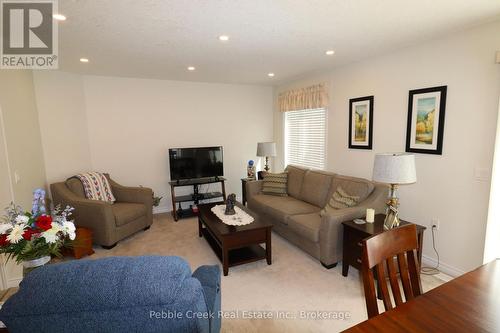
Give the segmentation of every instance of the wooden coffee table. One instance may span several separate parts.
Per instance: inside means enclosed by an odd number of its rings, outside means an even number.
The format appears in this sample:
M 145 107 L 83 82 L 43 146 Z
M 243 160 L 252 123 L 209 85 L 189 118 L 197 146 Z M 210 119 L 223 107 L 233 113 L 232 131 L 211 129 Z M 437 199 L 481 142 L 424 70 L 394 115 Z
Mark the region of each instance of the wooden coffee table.
M 198 216 L 199 230 L 199 237 L 204 237 L 222 262 L 224 276 L 228 275 L 229 267 L 243 264 L 264 259 L 266 259 L 269 266 L 272 262 L 271 255 L 271 234 L 272 224 L 263 222 L 259 220 L 256 214 L 240 204 L 236 205 L 256 219 L 251 224 L 240 226 L 232 226 L 224 224 L 211 210 L 213 206 L 224 203 L 209 203 L 198 205 L 199 212 Z M 259 245 L 265 243 L 265 248 Z

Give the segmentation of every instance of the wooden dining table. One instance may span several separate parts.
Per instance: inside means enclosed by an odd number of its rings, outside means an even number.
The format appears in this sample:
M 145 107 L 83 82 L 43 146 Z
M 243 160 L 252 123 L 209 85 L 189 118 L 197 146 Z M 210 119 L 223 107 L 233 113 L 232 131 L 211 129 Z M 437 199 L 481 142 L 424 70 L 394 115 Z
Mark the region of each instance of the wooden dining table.
M 500 259 L 497 259 L 472 271 L 443 284 L 416 298 L 348 329 L 344 332 L 354 333 L 369 332 L 465 332 L 500 332 Z

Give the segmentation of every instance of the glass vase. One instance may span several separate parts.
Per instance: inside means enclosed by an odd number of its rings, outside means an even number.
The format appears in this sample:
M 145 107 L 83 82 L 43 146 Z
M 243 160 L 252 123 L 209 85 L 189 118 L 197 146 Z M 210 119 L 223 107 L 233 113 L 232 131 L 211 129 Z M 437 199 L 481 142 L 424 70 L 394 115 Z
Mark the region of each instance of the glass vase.
M 43 266 L 48 263 L 51 259 L 51 257 L 49 256 L 42 256 L 44 257 L 36 258 L 37 259 L 23 261 L 22 266 L 23 264 L 23 277 L 24 277 L 28 274 L 35 269 Z

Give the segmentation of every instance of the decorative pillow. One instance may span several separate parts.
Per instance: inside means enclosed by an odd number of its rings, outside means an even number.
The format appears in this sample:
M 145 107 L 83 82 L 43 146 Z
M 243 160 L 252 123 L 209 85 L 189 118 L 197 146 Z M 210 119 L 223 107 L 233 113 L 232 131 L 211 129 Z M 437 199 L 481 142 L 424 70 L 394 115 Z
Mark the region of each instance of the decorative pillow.
M 333 194 L 331 198 L 323 210 L 321 211 L 321 215 L 325 215 L 334 210 L 352 207 L 357 205 L 359 201 L 359 196 L 348 195 L 340 185 Z
M 287 196 L 287 172 L 279 173 L 272 173 L 264 172 L 263 175 L 263 184 L 262 193 L 270 195 L 283 196 Z

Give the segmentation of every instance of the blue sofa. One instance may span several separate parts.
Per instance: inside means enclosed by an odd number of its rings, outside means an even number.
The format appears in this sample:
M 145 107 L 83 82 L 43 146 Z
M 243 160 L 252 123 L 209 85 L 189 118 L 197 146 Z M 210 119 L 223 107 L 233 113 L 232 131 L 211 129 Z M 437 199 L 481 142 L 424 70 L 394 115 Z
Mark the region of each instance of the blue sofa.
M 0 320 L 4 322 L 11 333 L 22 332 L 148 332 L 191 332 L 216 333 L 220 331 L 221 322 L 219 314 L 221 306 L 220 279 L 220 270 L 218 266 L 201 266 L 192 275 L 189 265 L 179 257 L 144 256 L 140 257 L 112 257 L 95 260 L 83 260 L 45 266 L 30 272 L 21 283 L 19 291 L 6 302 L 0 311 Z

